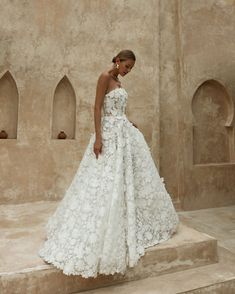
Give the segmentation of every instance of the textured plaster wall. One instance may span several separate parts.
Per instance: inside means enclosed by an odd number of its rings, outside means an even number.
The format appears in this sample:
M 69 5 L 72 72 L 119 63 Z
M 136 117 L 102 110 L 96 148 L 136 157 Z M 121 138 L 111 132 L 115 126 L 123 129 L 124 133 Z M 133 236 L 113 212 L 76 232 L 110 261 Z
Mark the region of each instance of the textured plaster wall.
M 160 109 L 161 141 L 160 157 L 161 173 L 166 179 L 168 189 L 184 209 L 194 209 L 235 204 L 235 184 L 234 137 L 234 111 L 235 81 L 234 74 L 235 40 L 231 37 L 234 31 L 235 21 L 233 16 L 235 11 L 235 1 L 216 0 L 178 1 L 161 1 L 160 22 Z M 207 80 L 215 80 L 218 84 L 210 82 L 197 95 L 199 87 Z
M 184 104 L 184 113 L 185 131 L 184 135 L 185 143 L 185 183 L 184 206 L 191 208 L 227 205 L 235 202 L 235 164 L 232 157 L 229 163 L 222 164 L 216 163 L 210 165 L 198 166 L 192 165 L 192 155 L 190 150 L 192 143 L 192 134 L 190 126 L 192 121 L 190 112 L 185 110 L 189 109 L 190 99 L 193 93 L 203 80 L 213 78 L 220 81 L 226 88 L 232 97 L 235 97 L 234 61 L 235 53 L 235 41 L 231 36 L 234 31 L 235 21 L 233 16 L 235 11 L 235 1 L 205 1 L 199 0 L 192 5 L 187 1 L 182 1 L 181 14 L 181 23 L 182 31 L 181 40 L 182 56 L 183 60 L 181 72 L 182 78 L 182 93 Z M 218 152 L 225 152 L 222 147 Z M 232 149 L 234 150 L 234 143 Z
M 179 101 L 180 94 L 179 71 L 179 64 L 178 60 L 179 56 L 178 24 L 178 12 L 177 1 L 173 0 L 169 1 L 160 1 L 160 38 L 159 46 L 160 56 L 160 69 L 159 80 L 160 102 L 160 171 L 165 180 L 165 183 L 167 188 L 175 202 L 180 202 L 179 196 L 184 192 L 180 190 L 181 186 L 178 184 L 182 182 L 181 174 L 183 162 L 180 150 L 181 150 L 180 129 L 180 113 L 181 113 Z
M 74 176 L 94 128 L 93 111 L 97 78 L 101 71 L 110 66 L 112 57 L 122 49 L 131 49 L 135 52 L 137 59 L 135 67 L 129 75 L 122 79 L 122 85 L 129 93 L 127 112 L 128 117 L 138 125 L 151 149 L 154 160 L 165 180 L 166 186 L 175 204 L 184 209 L 193 209 L 229 205 L 235 202 L 235 184 L 234 111 L 235 83 L 234 72 L 235 41 L 232 37 L 235 25 L 235 1 L 229 0 L 119 0 L 69 0 L 13 1 L 1 0 L 0 53 L 0 88 L 0 95 L 6 94 L 0 101 L 8 101 L 8 96 L 18 103 L 18 109 L 10 103 L 0 108 L 0 121 L 4 121 L 6 125 L 10 122 L 11 140 L 0 140 L 0 203 L 17 203 L 27 201 L 61 199 Z M 69 136 L 69 140 L 55 140 L 56 134 L 60 128 L 61 116 L 65 119 Z M 67 107 L 63 99 L 67 94 L 69 107 L 63 113 L 63 107 Z M 4 109 L 8 109 L 11 117 L 5 116 Z M 12 118 L 18 110 L 18 118 Z M 15 124 L 17 120 L 17 138 Z M 55 108 L 60 110 L 54 113 Z
M 131 49 L 135 52 L 137 59 L 135 67 L 129 75 L 122 79 L 122 85 L 129 93 L 128 107 L 127 112 L 129 119 L 134 121 L 143 133 L 153 152 L 154 159 L 158 164 L 159 156 L 159 148 L 155 147 L 160 144 L 159 137 L 159 87 L 158 83 L 159 73 L 159 52 L 158 25 L 159 1 L 155 0 L 144 1 L 140 0 L 96 0 L 92 1 L 86 0 L 39 0 L 12 1 L 1 0 L 0 17 L 1 21 L 0 32 L 0 79 L 8 70 L 16 82 L 18 93 L 18 110 L 17 137 L 0 141 L 0 203 L 17 203 L 29 201 L 61 199 L 69 185 L 77 169 L 91 134 L 94 130 L 93 115 L 93 108 L 97 78 L 101 71 L 110 66 L 113 56 L 123 49 Z M 76 97 L 76 114 L 75 139 L 61 140 L 52 139 L 53 96 L 58 84 L 65 75 L 71 84 Z M 4 108 L 0 108 L 0 114 L 3 118 Z M 55 105 L 64 105 L 59 102 Z

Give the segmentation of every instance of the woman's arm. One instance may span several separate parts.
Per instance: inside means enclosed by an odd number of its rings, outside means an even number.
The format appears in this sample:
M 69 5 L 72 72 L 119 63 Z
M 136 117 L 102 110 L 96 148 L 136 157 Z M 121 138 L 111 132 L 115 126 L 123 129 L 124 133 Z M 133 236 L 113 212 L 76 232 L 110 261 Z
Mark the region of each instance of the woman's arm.
M 94 109 L 94 120 L 95 126 L 96 140 L 94 144 L 94 151 L 96 155 L 96 158 L 98 158 L 98 154 L 101 153 L 102 144 L 101 131 L 101 111 L 104 99 L 105 94 L 107 89 L 110 76 L 107 74 L 102 73 L 99 77 L 98 80 L 96 90 L 96 95 Z
M 136 128 L 138 128 L 136 124 L 129 120 Z
M 94 109 L 94 121 L 95 125 L 96 139 L 100 139 L 101 137 L 101 130 L 100 132 L 101 124 L 101 111 L 107 87 L 108 87 L 109 76 L 107 74 L 103 74 L 103 73 L 99 76 L 96 89 L 96 95 Z

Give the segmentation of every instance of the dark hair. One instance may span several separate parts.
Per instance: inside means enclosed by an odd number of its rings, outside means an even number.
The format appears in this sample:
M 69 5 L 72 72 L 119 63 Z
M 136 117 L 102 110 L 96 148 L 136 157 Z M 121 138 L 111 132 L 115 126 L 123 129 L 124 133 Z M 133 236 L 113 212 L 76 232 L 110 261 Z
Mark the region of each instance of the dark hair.
M 135 53 L 134 55 L 133 51 L 129 50 L 123 50 L 121 51 L 117 54 L 117 55 L 113 57 L 112 62 L 114 63 L 116 62 L 116 58 L 120 58 L 120 61 L 124 61 L 128 59 L 131 59 L 135 61 L 136 60 Z

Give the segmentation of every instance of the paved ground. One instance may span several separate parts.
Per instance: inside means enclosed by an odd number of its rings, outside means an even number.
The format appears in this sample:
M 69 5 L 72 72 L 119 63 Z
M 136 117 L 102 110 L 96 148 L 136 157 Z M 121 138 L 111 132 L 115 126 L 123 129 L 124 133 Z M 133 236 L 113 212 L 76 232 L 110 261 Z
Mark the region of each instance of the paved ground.
M 230 289 L 223 292 L 224 288 L 219 292 L 214 289 L 210 292 L 199 292 L 201 293 L 234 293 L 235 275 L 235 206 L 205 209 L 193 211 L 177 211 L 180 217 L 181 223 L 214 237 L 218 240 L 220 262 L 218 263 L 195 268 L 184 271 L 182 280 L 182 272 L 177 272 L 157 277 L 153 277 L 143 280 L 129 282 L 123 285 L 118 285 L 104 289 L 90 291 L 85 293 L 98 293 L 139 294 L 185 293 L 190 289 L 201 287 L 208 287 L 209 284 L 213 287 L 219 287 L 223 284 Z M 0 227 L 1 231 L 0 240 L 0 264 L 3 272 L 16 271 L 22 267 L 22 261 L 29 272 L 31 270 L 45 269 L 48 267 L 35 253 L 38 249 L 39 244 L 43 241 L 45 233 L 42 228 L 48 220 L 48 216 L 52 214 L 58 204 L 57 202 L 43 201 L 14 205 L 0 205 Z M 178 292 L 175 292 L 176 288 Z
M 206 233 L 214 237 L 218 240 L 218 245 L 227 249 L 235 254 L 235 205 L 231 206 L 216 208 L 204 209 L 192 211 L 178 212 L 180 216 L 180 220 L 184 223 L 194 228 L 199 231 Z

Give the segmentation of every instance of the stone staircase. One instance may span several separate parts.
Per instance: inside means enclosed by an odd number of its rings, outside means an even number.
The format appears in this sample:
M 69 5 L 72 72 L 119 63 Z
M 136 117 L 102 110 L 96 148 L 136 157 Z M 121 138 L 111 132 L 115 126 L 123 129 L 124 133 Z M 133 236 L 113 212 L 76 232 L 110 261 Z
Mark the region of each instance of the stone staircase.
M 235 269 L 234 267 L 235 261 L 230 252 L 220 247 L 218 251 L 219 258 L 219 262 L 217 263 L 202 266 L 157 276 L 138 280 L 103 288 L 85 292 L 87 294 L 144 294 L 182 294 L 186 293 L 195 294 L 205 294 L 209 293 L 214 294 L 235 294 Z
M 139 261 L 136 267 L 129 269 L 125 275 L 118 274 L 106 276 L 101 274 L 96 278 L 85 279 L 79 276 L 67 276 L 52 265 L 46 263 L 38 257 L 37 252 L 45 238 L 44 225 L 57 206 L 57 202 L 41 201 L 14 205 L 1 205 L 0 210 L 1 217 L 0 222 L 1 231 L 0 242 L 0 294 L 55 294 L 80 293 L 84 291 L 88 293 L 115 293 L 142 294 L 159 293 L 163 294 L 172 293 L 235 293 L 234 285 L 235 281 L 235 263 L 234 256 L 228 251 L 217 246 L 217 239 L 180 223 L 178 232 L 169 240 L 158 245 L 146 249 L 146 253 Z

